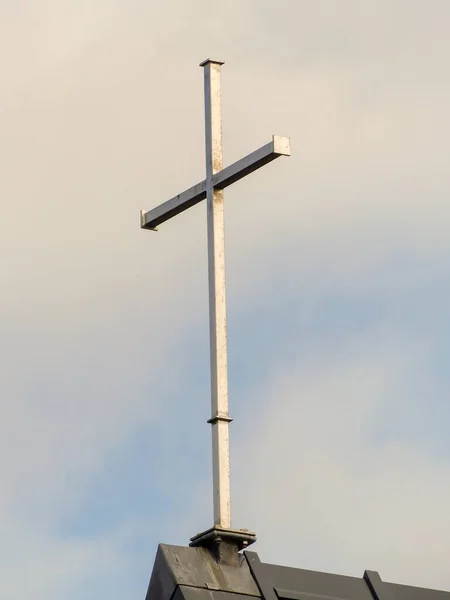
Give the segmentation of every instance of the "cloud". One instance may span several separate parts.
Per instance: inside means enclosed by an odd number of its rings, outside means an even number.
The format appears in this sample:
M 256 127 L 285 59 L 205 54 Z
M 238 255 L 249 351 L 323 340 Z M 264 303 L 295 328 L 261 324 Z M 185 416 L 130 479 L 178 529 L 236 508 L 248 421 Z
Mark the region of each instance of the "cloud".
M 318 347 L 298 352 L 292 361 L 284 361 L 281 355 L 268 379 L 269 383 L 248 391 L 245 402 L 252 407 L 240 432 L 247 432 L 239 448 L 239 461 L 235 462 L 237 519 L 248 527 L 254 527 L 259 534 L 258 550 L 264 561 L 362 576 L 364 569 L 377 569 L 385 580 L 448 589 L 449 582 L 446 558 L 449 552 L 449 525 L 445 517 L 450 497 L 450 461 L 447 455 L 438 459 L 424 441 L 423 424 L 414 440 L 407 434 L 414 420 L 409 418 L 417 401 L 414 389 L 427 374 L 420 370 L 431 348 L 394 331 L 384 329 L 354 336 L 337 354 L 335 348 Z

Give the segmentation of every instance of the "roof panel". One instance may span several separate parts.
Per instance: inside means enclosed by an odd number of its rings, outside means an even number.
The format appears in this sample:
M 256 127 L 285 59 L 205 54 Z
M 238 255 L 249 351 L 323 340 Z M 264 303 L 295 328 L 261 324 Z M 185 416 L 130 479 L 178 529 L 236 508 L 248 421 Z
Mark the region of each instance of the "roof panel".
M 450 592 L 415 587 L 384 582 L 376 571 L 366 571 L 361 578 L 333 574 L 263 563 L 255 552 L 244 552 L 244 557 L 229 564 L 218 561 L 217 556 L 205 548 L 159 545 L 147 594 L 146 600 L 256 600 L 260 598 L 264 600 L 450 600 Z

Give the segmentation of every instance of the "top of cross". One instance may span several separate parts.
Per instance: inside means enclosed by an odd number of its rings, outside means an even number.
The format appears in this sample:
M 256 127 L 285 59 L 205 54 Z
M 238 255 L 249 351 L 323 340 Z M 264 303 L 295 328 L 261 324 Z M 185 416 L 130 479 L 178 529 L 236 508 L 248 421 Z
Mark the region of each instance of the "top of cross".
M 223 61 L 210 58 L 207 58 L 198 65 L 202 67 L 203 67 L 207 65 L 209 63 L 220 65 L 226 64 Z

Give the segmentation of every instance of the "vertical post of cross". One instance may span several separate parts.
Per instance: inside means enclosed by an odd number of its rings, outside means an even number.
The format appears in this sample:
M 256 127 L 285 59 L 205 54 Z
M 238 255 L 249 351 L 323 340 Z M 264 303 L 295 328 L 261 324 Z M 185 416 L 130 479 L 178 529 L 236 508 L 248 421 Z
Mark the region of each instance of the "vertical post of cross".
M 222 189 L 214 189 L 212 176 L 223 169 L 222 137 L 221 90 L 221 66 L 224 62 L 208 59 L 200 64 L 204 69 L 206 164 L 208 254 L 209 293 L 210 315 L 210 362 L 211 384 L 211 417 L 208 422 L 212 425 L 214 524 L 225 529 L 231 528 L 230 466 L 229 445 L 229 423 L 232 419 L 228 415 L 227 337 L 226 316 L 224 224 L 224 193 Z

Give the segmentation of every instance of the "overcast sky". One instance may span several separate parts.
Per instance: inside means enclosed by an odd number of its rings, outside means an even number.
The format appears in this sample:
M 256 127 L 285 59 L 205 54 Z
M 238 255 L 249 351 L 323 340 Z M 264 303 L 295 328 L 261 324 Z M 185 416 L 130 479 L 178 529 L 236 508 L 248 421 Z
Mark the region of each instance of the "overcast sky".
M 362 576 L 364 569 L 378 570 L 382 579 L 450 590 L 448 559 L 450 552 L 450 206 L 449 202 L 450 6 L 447 0 L 228 0 L 223 2 L 171 0 L 0 0 L 0 247 L 2 362 L 0 385 L 0 597 L 10 600 L 78 600 L 144 598 L 158 542 L 186 545 L 190 537 L 212 525 L 207 287 L 206 212 L 204 202 L 151 233 L 139 229 L 139 210 L 151 208 L 204 178 L 203 74 L 197 63 L 210 56 L 223 60 L 224 161 L 226 165 L 269 141 L 273 133 L 292 137 L 292 158 L 278 160 L 226 191 L 226 223 L 232 468 L 233 526 L 257 531 L 256 550 L 264 561 Z

